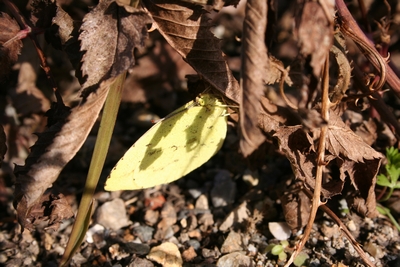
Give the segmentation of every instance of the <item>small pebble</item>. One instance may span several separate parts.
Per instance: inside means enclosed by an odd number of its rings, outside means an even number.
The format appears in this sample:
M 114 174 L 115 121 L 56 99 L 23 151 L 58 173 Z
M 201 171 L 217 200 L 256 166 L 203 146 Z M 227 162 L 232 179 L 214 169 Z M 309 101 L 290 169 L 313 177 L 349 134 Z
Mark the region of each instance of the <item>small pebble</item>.
M 209 210 L 209 205 L 207 195 L 206 197 L 203 193 L 196 201 L 195 207 L 196 209 L 200 209 Z
M 206 231 L 208 227 L 213 225 L 214 223 L 213 214 L 209 213 L 203 213 L 198 216 L 198 223 L 201 227 L 199 228 L 203 231 Z
M 250 266 L 254 265 L 249 257 L 239 252 L 235 252 L 228 254 L 221 257 L 217 262 L 217 267 L 233 267 Z
M 256 255 L 258 250 L 257 249 L 253 244 L 249 244 L 247 248 L 247 249 L 249 253 L 249 254 L 254 256 Z
M 138 226 L 133 228 L 133 232 L 135 236 L 139 237 L 142 242 L 145 243 L 151 240 L 153 236 L 154 228 L 153 228 L 149 226 L 143 225 L 145 226 Z
M 189 247 L 189 248 L 184 251 L 183 250 L 182 256 L 185 262 L 189 262 L 193 260 L 197 255 L 193 247 Z
M 102 225 L 100 224 L 96 224 L 87 230 L 86 235 L 86 241 L 89 243 L 93 243 L 94 241 L 93 236 L 96 234 L 100 234 L 104 233 L 105 227 Z
M 152 226 L 156 224 L 159 218 L 159 211 L 154 210 L 150 209 L 146 210 L 144 218 L 144 219 L 146 223 L 147 224 Z
M 187 241 L 184 243 L 188 246 L 190 246 L 194 248 L 194 250 L 196 250 L 200 249 L 201 245 L 199 241 L 195 239 L 191 239 Z
M 221 253 L 225 254 L 237 251 L 241 251 L 243 250 L 242 245 L 241 234 L 231 231 L 228 235 L 223 244 L 221 248 Z
M 108 228 L 116 231 L 130 224 L 126 213 L 124 201 L 119 198 L 113 200 L 105 203 L 98 208 L 96 214 L 95 218 L 95 222 L 102 225 L 106 228 Z
M 268 222 L 268 227 L 272 235 L 278 240 L 287 240 L 291 235 L 291 230 L 287 223 L 285 222 L 270 222 L 269 224 Z
M 205 248 L 202 249 L 202 256 L 205 258 L 212 258 L 217 259 L 221 254 L 221 252 L 217 249 L 219 248 L 215 247 L 214 250 Z
M 243 181 L 244 181 L 253 187 L 258 185 L 259 181 L 258 174 L 258 172 L 252 172 L 251 170 L 247 169 L 246 169 L 243 175 Z
M 158 246 L 152 248 L 150 252 L 147 256 L 147 258 L 160 264 L 164 267 L 178 267 L 182 266 L 183 262 L 178 247 L 174 244 L 170 242 L 166 242 Z
M 244 201 L 241 205 L 232 211 L 230 213 L 226 218 L 223 223 L 219 226 L 220 231 L 226 231 L 235 224 L 237 223 L 241 223 L 242 222 L 249 217 L 249 212 L 247 208 L 247 203 L 245 202 Z
M 214 179 L 214 185 L 210 192 L 212 201 L 214 207 L 223 207 L 233 203 L 235 198 L 236 190 L 236 185 L 232 180 L 231 176 L 229 172 L 225 170 L 220 170 L 217 174 Z
M 129 267 L 154 267 L 154 264 L 150 261 L 149 260 L 136 257 L 133 261 L 132 260 L 128 266 Z
M 137 243 L 133 242 L 129 242 L 124 244 L 124 250 L 129 253 L 132 254 L 142 255 L 146 255 L 149 253 L 150 249 L 149 245 L 145 244 Z

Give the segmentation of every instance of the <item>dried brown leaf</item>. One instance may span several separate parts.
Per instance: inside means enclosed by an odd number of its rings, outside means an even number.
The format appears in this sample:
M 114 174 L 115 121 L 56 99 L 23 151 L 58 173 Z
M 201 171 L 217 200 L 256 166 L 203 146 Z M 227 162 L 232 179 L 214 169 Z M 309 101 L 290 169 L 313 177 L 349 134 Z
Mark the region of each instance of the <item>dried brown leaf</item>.
M 291 190 L 285 193 L 281 198 L 286 224 L 287 223 L 291 229 L 293 233 L 295 233 L 303 228 L 308 222 L 309 217 L 311 208 L 311 201 L 300 188 L 296 188 L 295 190 Z
M 383 155 L 372 148 L 364 142 L 362 138 L 357 135 L 344 123 L 339 115 L 331 111 L 326 143 L 326 148 L 329 152 L 333 156 L 345 159 L 356 162 L 363 162 L 366 160 L 382 159 Z M 314 129 L 314 135 L 318 135 L 319 129 Z
M 342 192 L 346 176 L 348 176 L 359 195 L 363 199 L 366 206 L 357 208 L 366 212 L 362 215 L 371 216 L 375 216 L 375 200 L 374 189 L 376 180 L 376 176 L 383 156 L 365 143 L 346 126 L 340 118 L 332 112 L 330 121 L 328 127 L 326 145 L 326 156 L 325 160 L 328 162 L 327 169 L 334 165 L 338 167 L 340 171 L 340 177 L 331 177 L 330 181 L 324 184 L 323 183 L 322 194 L 325 198 L 329 198 Z M 286 127 L 286 126 L 278 129 L 275 135 L 279 141 L 280 148 L 285 154 L 290 161 L 296 177 L 304 182 L 313 189 L 315 184 L 314 180 L 317 161 L 317 154 L 314 148 L 314 142 L 319 136 L 319 128 L 312 131 L 313 137 L 306 133 L 301 126 Z
M 82 70 L 83 76 L 88 76 L 83 86 L 84 89 L 93 86 L 110 77 L 114 77 L 125 71 L 135 63 L 133 53 L 135 47 L 143 47 L 144 41 L 148 36 L 146 24 L 151 23 L 151 18 L 143 11 L 135 9 L 131 7 L 121 7 L 111 0 L 103 0 L 89 13 L 84 18 L 79 39 L 81 42 L 81 51 L 86 51 L 83 57 Z
M 381 162 L 381 159 L 375 159 L 371 160 L 366 160 L 362 163 L 350 161 L 346 161 L 341 167 L 341 172 L 347 172 L 353 185 L 356 189 L 356 195 L 349 202 L 349 206 L 357 212 L 358 214 L 373 218 L 378 215 L 376 208 L 376 197 L 375 192 L 376 176 L 379 170 Z
M 27 219 L 27 223 L 25 224 L 25 228 L 29 229 L 30 231 L 34 230 L 35 225 L 37 225 L 44 221 L 48 221 L 48 225 L 47 229 L 57 230 L 64 219 L 72 218 L 74 214 L 68 202 L 62 194 L 56 196 L 52 194 L 47 193 L 47 194 L 42 195 L 40 201 L 31 208 L 31 211 Z
M 223 53 L 220 48 L 220 41 L 211 33 L 210 28 L 211 25 L 205 11 L 201 6 L 193 4 L 176 1 L 169 1 L 167 4 L 166 1 L 156 0 L 158 1 L 144 1 L 145 5 L 151 14 L 159 31 L 171 46 L 175 48 L 178 52 L 198 73 L 203 78 L 217 89 L 225 96 L 238 103 L 239 103 L 239 85 L 229 69 Z
M 283 64 L 280 60 L 276 58 L 269 54 L 267 59 L 265 59 L 267 64 L 263 64 L 265 69 L 264 72 L 263 77 L 264 83 L 269 84 L 273 84 L 278 83 L 281 79 L 283 75 L 282 74 L 282 70 L 284 70 L 285 69 Z M 285 82 L 289 84 L 287 85 L 292 85 L 292 83 L 289 76 L 287 76 Z
M 296 18 L 296 27 L 294 32 L 299 44 L 301 54 L 306 57 L 311 55 L 311 60 L 310 64 L 313 68 L 313 73 L 315 77 L 319 77 L 321 72 L 322 67 L 325 61 L 325 55 L 328 53 L 333 41 L 333 27 L 323 8 L 319 2 L 311 1 L 307 1 L 304 5 L 301 11 Z
M 18 24 L 15 20 L 11 19 L 9 15 L 5 13 L 0 13 L 0 83 L 3 78 L 7 76 L 11 68 L 11 65 L 16 62 L 20 53 L 22 46 L 22 42 L 19 38 L 15 38 L 20 30 L 20 28 Z
M 83 100 L 81 104 L 70 111 L 69 108 L 57 103 L 48 111 L 48 128 L 45 132 L 38 134 L 38 139 L 34 146 L 32 146 L 30 155 L 27 158 L 24 166 L 16 166 L 14 171 L 16 178 L 14 197 L 14 206 L 17 210 L 18 220 L 23 228 L 30 224 L 29 219 L 32 207 L 39 202 L 43 194 L 52 184 L 57 179 L 59 174 L 64 167 L 75 155 L 86 139 L 92 127 L 96 120 L 106 98 L 111 80 L 102 83 L 96 92 L 91 94 Z
M 52 21 L 53 23 L 52 27 L 53 33 L 46 35 L 46 40 L 53 45 L 56 49 L 63 49 L 67 53 L 68 57 L 76 71 L 76 75 L 81 82 L 82 75 L 79 68 L 81 59 L 80 44 L 78 39 L 79 35 L 79 30 L 81 23 L 73 20 L 61 7 L 57 7 L 56 14 Z
M 267 98 L 263 97 L 261 101 L 262 110 L 258 116 L 258 126 L 267 134 L 273 135 L 277 131 L 281 125 L 297 125 L 301 123 L 298 116 L 289 109 L 284 107 L 278 106 L 270 102 Z
M 241 93 L 239 129 L 240 135 L 240 148 L 243 155 L 247 157 L 265 141 L 265 137 L 258 126 L 256 119 L 261 109 L 260 101 L 264 93 L 264 84 L 263 79 L 265 66 L 268 62 L 267 51 L 264 38 L 265 34 L 267 19 L 267 1 L 248 0 L 246 6 L 246 13 L 243 28 L 242 61 L 241 72 L 242 76 Z

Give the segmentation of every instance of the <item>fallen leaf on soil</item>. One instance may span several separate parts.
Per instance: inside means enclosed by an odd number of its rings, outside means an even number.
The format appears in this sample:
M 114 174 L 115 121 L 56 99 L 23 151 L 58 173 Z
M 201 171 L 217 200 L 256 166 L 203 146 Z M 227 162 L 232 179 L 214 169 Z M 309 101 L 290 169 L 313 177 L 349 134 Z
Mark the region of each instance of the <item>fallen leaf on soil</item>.
M 34 230 L 34 226 L 39 224 L 44 221 L 48 221 L 48 225 L 47 229 L 57 230 L 64 219 L 72 218 L 74 214 L 68 202 L 62 194 L 56 196 L 52 194 L 46 194 L 42 195 L 40 200 L 37 204 L 32 207 L 27 219 L 28 223 L 23 226 L 31 231 Z

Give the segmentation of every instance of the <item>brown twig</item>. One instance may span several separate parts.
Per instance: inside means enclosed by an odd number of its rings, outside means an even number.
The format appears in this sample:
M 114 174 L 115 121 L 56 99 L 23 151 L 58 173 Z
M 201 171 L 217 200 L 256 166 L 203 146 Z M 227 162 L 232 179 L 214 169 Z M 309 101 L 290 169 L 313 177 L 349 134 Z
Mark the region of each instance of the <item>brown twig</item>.
M 325 147 L 328 125 L 325 124 L 321 126 L 321 130 L 319 139 L 317 163 L 317 167 L 316 174 L 314 191 L 312 199 L 312 204 L 309 219 L 303 235 L 301 239 L 297 245 L 295 250 L 285 265 L 285 267 L 289 267 L 296 257 L 301 251 L 307 241 L 308 241 L 317 212 L 319 207 L 323 204 L 320 199 L 322 187 L 323 170 L 324 170 L 326 164 L 325 159 Z M 329 111 L 331 103 L 329 99 L 329 51 L 326 56 L 323 72 L 322 81 L 322 97 L 321 116 L 325 121 L 329 122 Z
M 322 211 L 323 211 L 334 220 L 337 225 L 338 223 L 338 225 L 340 229 L 351 243 L 362 259 L 369 267 L 375 267 L 375 265 L 371 262 L 369 258 L 363 250 L 360 245 L 355 239 L 351 233 L 346 226 L 334 212 L 328 207 L 324 204 L 323 203 L 320 207 Z M 313 198 L 313 195 L 311 191 L 306 188 L 303 187 L 303 190 L 307 196 L 311 199 Z
M 337 13 L 341 21 L 344 32 L 346 34 L 351 38 L 356 38 L 354 39 L 365 54 L 365 55 L 375 68 L 381 71 L 381 78 L 378 85 L 382 84 L 383 86 L 385 80 L 389 85 L 398 97 L 400 97 L 400 80 L 387 63 L 378 52 L 370 41 L 359 27 L 347 8 L 346 4 L 341 0 L 335 0 L 338 13 Z M 373 51 L 377 53 L 370 54 Z M 359 45 L 362 44 L 362 47 Z M 384 74 L 382 70 L 384 70 Z

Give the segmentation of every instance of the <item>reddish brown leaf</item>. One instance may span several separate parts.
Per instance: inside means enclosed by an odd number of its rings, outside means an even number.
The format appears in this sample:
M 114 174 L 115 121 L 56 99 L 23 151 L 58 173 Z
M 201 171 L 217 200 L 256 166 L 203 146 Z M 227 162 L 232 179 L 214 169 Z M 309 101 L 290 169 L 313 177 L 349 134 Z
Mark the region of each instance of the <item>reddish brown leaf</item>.
M 157 27 L 169 44 L 177 50 L 180 54 L 198 73 L 203 78 L 211 84 L 225 96 L 238 103 L 239 103 L 239 86 L 228 67 L 225 57 L 220 48 L 219 41 L 210 30 L 210 24 L 205 11 L 201 6 L 193 4 L 175 1 L 166 2 L 161 0 L 155 1 L 144 1 L 144 3 L 151 14 Z
M 110 0 L 103 0 L 89 13 L 85 17 L 81 28 L 82 32 L 79 38 L 81 41 L 81 50 L 86 51 L 83 57 L 82 74 L 87 77 L 83 87 L 84 89 L 93 86 L 106 79 L 120 74 L 125 71 L 134 64 L 133 52 L 135 47 L 140 47 L 144 45 L 144 40 L 148 37 L 146 24 L 151 23 L 151 18 L 143 11 L 138 10 L 131 7 L 122 7 Z
M 266 28 L 267 18 L 267 1 L 252 0 L 248 0 L 246 6 L 246 13 L 243 28 L 242 63 L 241 71 L 242 77 L 242 82 L 241 86 L 242 91 L 240 109 L 239 131 L 241 135 L 240 144 L 241 153 L 246 157 L 250 155 L 253 151 L 265 141 L 265 137 L 258 126 L 256 119 L 260 111 L 260 102 L 264 92 L 264 84 L 263 80 L 265 64 L 269 63 L 266 54 L 266 50 L 264 37 Z
M 20 30 L 20 28 L 15 20 L 11 19 L 8 14 L 0 13 L 0 74 L 0 81 L 7 76 L 10 70 L 12 64 L 14 64 L 17 60 L 22 47 L 22 41 L 16 36 Z
M 309 1 L 304 4 L 303 8 L 296 18 L 296 27 L 294 32 L 299 44 L 301 54 L 306 57 L 311 55 L 311 61 L 310 65 L 312 66 L 315 77 L 319 77 L 325 60 L 325 56 L 329 51 L 329 50 L 332 45 L 333 27 L 330 22 L 331 18 L 327 18 L 327 16 L 319 2 Z M 331 6 L 333 15 L 333 5 L 332 8 Z

